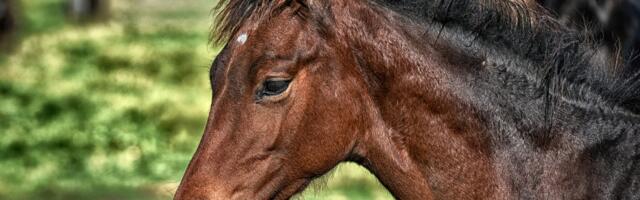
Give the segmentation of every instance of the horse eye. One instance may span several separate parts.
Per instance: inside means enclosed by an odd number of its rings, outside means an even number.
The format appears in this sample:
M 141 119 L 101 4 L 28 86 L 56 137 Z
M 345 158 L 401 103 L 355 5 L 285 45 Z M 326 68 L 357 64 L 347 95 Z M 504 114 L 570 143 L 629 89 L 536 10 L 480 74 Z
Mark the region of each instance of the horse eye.
M 267 80 L 263 83 L 263 87 L 261 96 L 273 96 L 278 95 L 282 93 L 287 90 L 290 84 L 291 80 Z

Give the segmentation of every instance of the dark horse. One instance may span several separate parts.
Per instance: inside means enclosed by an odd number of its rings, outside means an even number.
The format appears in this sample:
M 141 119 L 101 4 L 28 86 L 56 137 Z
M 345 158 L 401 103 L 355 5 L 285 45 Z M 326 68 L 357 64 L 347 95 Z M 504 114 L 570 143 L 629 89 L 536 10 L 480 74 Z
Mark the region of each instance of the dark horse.
M 640 72 L 610 73 L 609 70 L 626 70 L 622 60 L 600 56 L 589 39 L 561 25 L 538 8 L 516 0 L 223 0 L 218 33 L 227 44 L 214 62 L 211 71 L 213 101 L 204 136 L 183 178 L 175 199 L 287 199 L 299 192 L 312 180 L 324 174 L 343 161 L 356 162 L 370 170 L 397 199 L 640 199 Z

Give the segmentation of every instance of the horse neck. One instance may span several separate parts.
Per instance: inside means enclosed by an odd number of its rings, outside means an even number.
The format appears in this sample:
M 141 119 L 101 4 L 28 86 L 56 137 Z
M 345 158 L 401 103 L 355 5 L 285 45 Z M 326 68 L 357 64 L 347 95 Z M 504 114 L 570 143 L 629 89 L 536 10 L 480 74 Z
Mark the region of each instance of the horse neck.
M 496 137 L 492 141 L 494 152 L 492 157 L 496 169 L 502 181 L 510 184 L 505 187 L 513 198 L 533 197 L 537 199 L 633 199 L 638 198 L 638 187 L 630 184 L 640 180 L 640 118 L 622 113 L 601 113 L 568 103 L 564 103 L 554 108 L 567 114 L 555 114 L 552 125 L 540 129 L 524 130 L 513 124 L 501 124 L 503 131 L 499 130 L 493 133 Z
M 606 131 L 618 126 L 614 135 L 635 135 L 640 126 L 618 121 L 635 121 L 637 116 L 630 116 L 622 110 L 611 110 L 605 113 L 595 113 L 601 105 L 587 106 L 558 95 L 557 110 L 550 115 L 544 112 L 549 106 L 544 98 L 528 99 L 540 94 L 536 89 L 540 84 L 537 72 L 514 70 L 505 65 L 494 65 L 486 60 L 478 60 L 462 54 L 454 48 L 464 42 L 441 39 L 439 32 L 423 33 L 424 28 L 395 20 L 403 20 L 383 11 L 364 7 L 346 8 L 361 15 L 336 17 L 346 21 L 338 22 L 344 42 L 352 50 L 364 76 L 371 85 L 371 95 L 376 106 L 371 117 L 377 124 L 368 138 L 368 147 L 363 150 L 363 163 L 398 197 L 432 197 L 448 199 L 493 198 L 526 197 L 564 197 L 562 191 L 575 191 L 571 184 L 583 185 L 574 197 L 589 196 L 589 170 L 607 169 L 602 163 L 584 163 L 585 155 L 589 156 L 589 149 L 606 143 L 608 137 L 599 138 L 588 145 L 584 142 L 593 139 L 594 130 Z M 525 83 L 497 91 L 494 86 L 507 82 L 509 77 L 515 77 Z M 562 129 L 552 129 L 544 123 L 548 116 L 563 121 L 550 127 L 566 127 Z M 617 120 L 599 121 L 593 116 L 615 115 Z M 511 65 L 535 65 L 525 60 L 512 60 Z M 578 126 L 584 120 L 596 120 L 597 124 Z M 484 73 L 468 73 L 475 69 L 482 69 Z M 576 113 L 590 117 L 578 118 L 571 115 Z M 633 161 L 634 156 L 628 157 L 625 161 Z M 424 41 L 444 41 L 429 44 Z M 444 32 L 452 30 L 439 29 Z
M 345 13 L 356 12 L 360 15 L 351 14 L 335 18 L 345 20 L 337 22 L 338 31 L 346 41 L 340 42 L 350 48 L 371 90 L 371 95 L 375 106 L 370 117 L 374 124 L 359 154 L 364 158 L 359 161 L 372 171 L 395 196 L 402 199 L 459 199 L 500 197 L 498 185 L 490 161 L 489 141 L 480 118 L 452 91 L 463 86 L 461 78 L 441 66 L 450 64 L 438 49 L 424 43 L 425 39 L 420 36 L 419 32 L 413 32 L 405 27 L 399 27 L 388 13 L 380 12 L 364 6 L 354 8 L 344 7 Z M 469 59 L 469 64 L 476 62 Z M 339 14 L 344 12 L 333 12 Z

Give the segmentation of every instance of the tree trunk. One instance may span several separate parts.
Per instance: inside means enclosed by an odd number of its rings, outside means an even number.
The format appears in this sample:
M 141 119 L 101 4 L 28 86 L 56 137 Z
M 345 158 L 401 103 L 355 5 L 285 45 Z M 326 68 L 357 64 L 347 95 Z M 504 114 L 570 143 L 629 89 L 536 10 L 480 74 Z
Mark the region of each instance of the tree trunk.
M 16 7 L 11 0 L 0 0 L 0 51 L 4 51 L 13 43 L 13 39 L 12 39 L 15 34 L 17 30 L 16 16 Z
M 75 20 L 82 22 L 101 20 L 107 18 L 109 13 L 109 5 L 108 0 L 69 0 L 68 5 L 69 13 L 71 17 Z

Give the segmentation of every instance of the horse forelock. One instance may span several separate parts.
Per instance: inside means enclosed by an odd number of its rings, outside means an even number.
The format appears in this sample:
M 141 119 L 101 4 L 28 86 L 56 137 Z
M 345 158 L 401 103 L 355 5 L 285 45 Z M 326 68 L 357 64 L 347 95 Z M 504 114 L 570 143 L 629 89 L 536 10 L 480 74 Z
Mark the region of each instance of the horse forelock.
M 216 19 L 212 28 L 210 38 L 213 42 L 218 43 L 225 42 L 224 40 L 234 35 L 245 21 L 252 16 L 257 15 L 263 15 L 267 7 L 272 4 L 273 1 L 269 0 L 220 0 L 214 10 L 217 11 Z
M 259 20 L 271 17 L 272 16 L 280 11 L 285 7 L 291 5 L 295 2 L 302 3 L 304 0 L 220 0 L 214 10 L 217 11 L 216 18 L 210 34 L 210 40 L 215 43 L 226 42 L 229 38 L 237 33 L 243 24 L 244 25 L 249 19 Z

